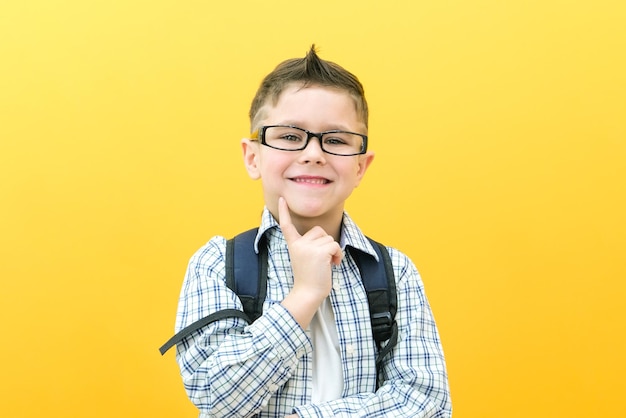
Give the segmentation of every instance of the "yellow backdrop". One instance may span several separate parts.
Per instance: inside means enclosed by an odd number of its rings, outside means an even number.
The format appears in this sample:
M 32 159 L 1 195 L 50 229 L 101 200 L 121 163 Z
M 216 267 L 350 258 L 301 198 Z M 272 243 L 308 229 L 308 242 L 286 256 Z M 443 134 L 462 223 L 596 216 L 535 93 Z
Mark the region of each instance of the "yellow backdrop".
M 172 353 L 162 358 L 156 349 L 172 333 L 178 295 L 188 257 L 215 233 L 228 236 L 256 224 L 262 207 L 260 185 L 248 179 L 241 162 L 239 140 L 248 133 L 247 108 L 260 79 L 282 59 L 301 56 L 316 42 L 322 57 L 339 62 L 362 78 L 371 105 L 371 147 L 378 155 L 366 179 L 348 204 L 350 213 L 369 235 L 406 251 L 420 268 L 445 346 L 456 418 L 626 416 L 625 387 L 626 200 L 626 5 L 621 0 L 543 1 L 387 1 L 249 2 L 102 0 L 0 2 L 0 316 L 2 320 L 0 417 L 194 417 L 197 413 L 185 396 Z

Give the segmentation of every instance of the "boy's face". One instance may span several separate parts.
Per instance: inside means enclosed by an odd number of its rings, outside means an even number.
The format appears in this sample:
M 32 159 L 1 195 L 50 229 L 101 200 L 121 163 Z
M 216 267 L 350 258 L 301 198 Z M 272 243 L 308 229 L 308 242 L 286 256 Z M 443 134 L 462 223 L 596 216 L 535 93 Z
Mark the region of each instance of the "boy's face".
M 312 138 L 304 150 L 296 151 L 283 151 L 264 146 L 258 142 L 244 139 L 242 143 L 245 164 L 250 176 L 254 179 L 262 179 L 265 202 L 269 210 L 277 217 L 278 197 L 284 197 L 290 209 L 294 221 L 299 220 L 304 223 L 330 226 L 341 221 L 345 201 L 359 184 L 374 156 L 371 152 L 355 156 L 338 156 L 322 152 L 318 138 Z M 268 102 L 262 110 L 262 119 L 259 125 L 292 125 L 314 132 L 321 132 L 335 129 L 365 134 L 367 133 L 364 123 L 359 119 L 354 101 L 348 93 L 335 89 L 317 86 L 312 86 L 305 88 L 294 84 L 283 92 L 275 106 Z

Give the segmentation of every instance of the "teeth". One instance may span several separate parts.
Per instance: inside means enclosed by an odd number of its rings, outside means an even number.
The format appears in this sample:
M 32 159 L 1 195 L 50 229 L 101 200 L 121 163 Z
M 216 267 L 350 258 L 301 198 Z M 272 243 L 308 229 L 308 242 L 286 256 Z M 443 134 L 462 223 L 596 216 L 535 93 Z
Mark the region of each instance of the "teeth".
M 295 178 L 294 180 L 297 182 L 303 183 L 318 184 L 323 184 L 327 183 L 327 180 L 323 179 L 303 178 Z

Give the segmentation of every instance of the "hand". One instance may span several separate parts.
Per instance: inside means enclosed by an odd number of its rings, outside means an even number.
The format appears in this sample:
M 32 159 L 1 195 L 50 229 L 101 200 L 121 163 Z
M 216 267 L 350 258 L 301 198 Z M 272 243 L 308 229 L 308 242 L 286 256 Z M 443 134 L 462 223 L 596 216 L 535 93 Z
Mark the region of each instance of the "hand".
M 292 414 L 285 417 L 286 418 L 299 418 L 297 414 Z
M 281 197 L 278 203 L 278 210 L 280 227 L 287 242 L 294 278 L 294 288 L 282 303 L 294 316 L 303 328 L 307 328 L 310 321 L 323 299 L 327 297 L 330 292 L 332 284 L 332 264 L 338 265 L 343 257 L 343 253 L 338 243 L 319 226 L 315 227 L 301 235 L 292 223 L 288 206 L 285 199 Z
M 322 299 L 330 294 L 332 264 L 338 265 L 341 261 L 343 254 L 338 243 L 319 226 L 307 231 L 304 235 L 300 235 L 292 222 L 288 206 L 285 199 L 281 197 L 278 203 L 278 209 L 280 226 L 288 246 L 294 277 L 294 288 L 303 288 L 313 295 L 317 295 Z

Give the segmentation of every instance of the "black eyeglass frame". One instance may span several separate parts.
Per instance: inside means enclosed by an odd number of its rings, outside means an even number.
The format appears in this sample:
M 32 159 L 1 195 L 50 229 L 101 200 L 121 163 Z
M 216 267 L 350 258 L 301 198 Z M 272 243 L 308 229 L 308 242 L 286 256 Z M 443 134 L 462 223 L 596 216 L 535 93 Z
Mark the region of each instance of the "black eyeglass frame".
M 315 137 L 319 140 L 322 151 L 331 155 L 344 156 L 353 156 L 365 154 L 367 152 L 368 140 L 368 136 L 363 134 L 348 131 L 338 130 L 333 130 L 317 133 L 306 130 L 306 129 L 291 125 L 267 125 L 262 126 L 251 135 L 251 140 L 260 140 L 261 144 L 274 149 L 286 151 L 300 151 L 305 149 L 308 145 L 311 138 Z M 302 147 L 295 149 L 286 149 L 273 146 L 268 144 L 265 139 L 265 132 L 268 128 L 272 128 L 274 127 L 281 127 L 297 129 L 306 133 L 307 139 Z M 333 133 L 345 133 L 359 136 L 363 139 L 360 152 L 349 154 L 339 154 L 331 152 L 325 149 L 322 139 L 323 135 Z

